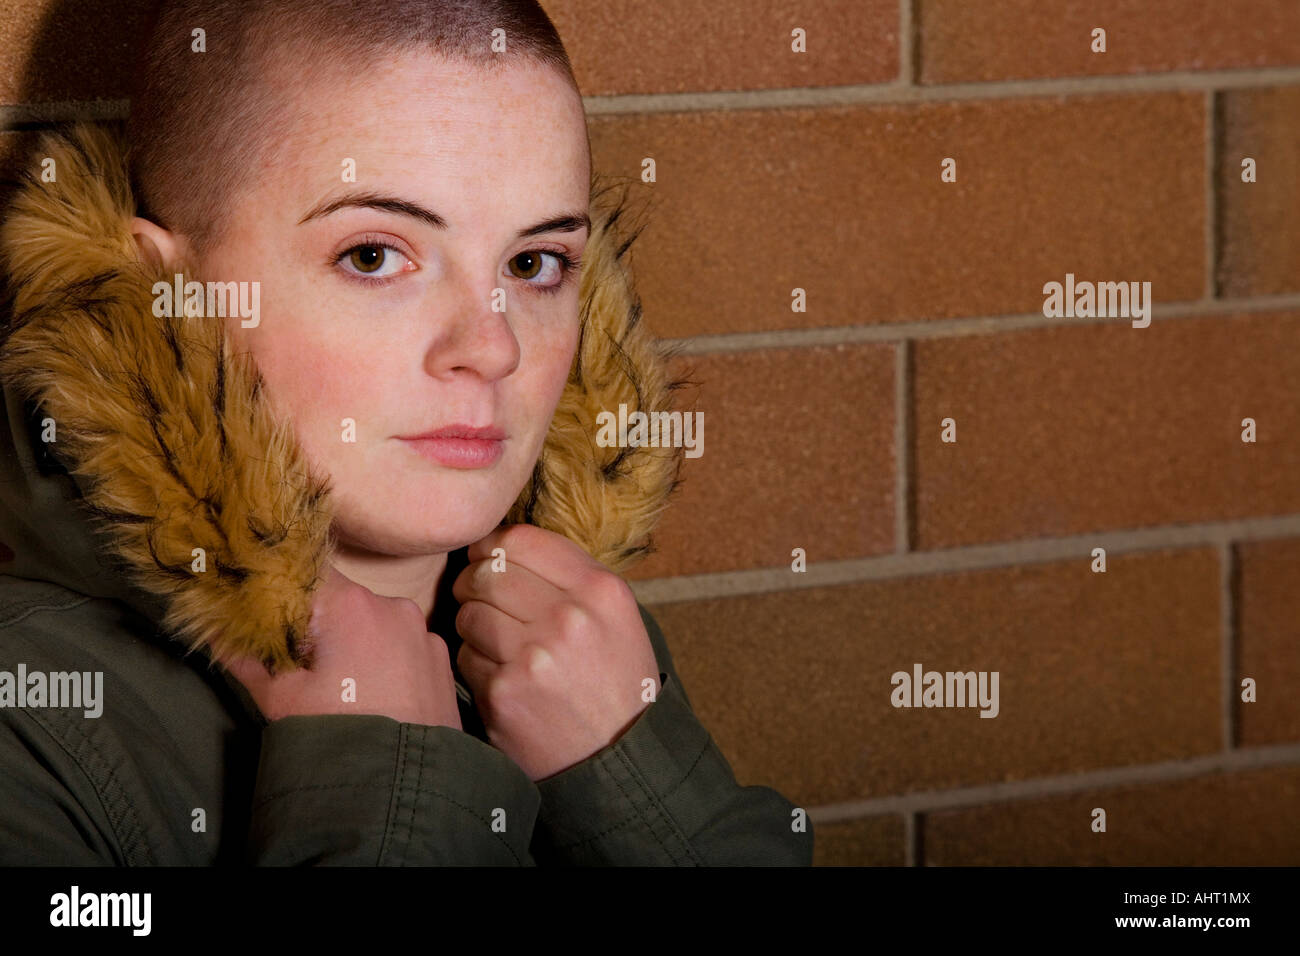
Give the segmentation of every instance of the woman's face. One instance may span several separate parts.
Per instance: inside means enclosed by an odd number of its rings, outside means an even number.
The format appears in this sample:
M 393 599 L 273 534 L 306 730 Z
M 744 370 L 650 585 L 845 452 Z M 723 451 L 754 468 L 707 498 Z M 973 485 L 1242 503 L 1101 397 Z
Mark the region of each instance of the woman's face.
M 496 74 L 427 55 L 392 56 L 365 74 L 292 89 L 296 120 L 277 162 L 265 164 L 253 189 L 236 197 L 227 239 L 196 265 L 201 281 L 260 281 L 260 325 L 244 329 L 238 316 L 226 319 L 237 348 L 253 353 L 273 408 L 290 419 L 313 469 L 332 478 L 341 543 L 382 554 L 411 555 L 453 550 L 485 536 L 504 517 L 532 472 L 571 366 L 579 331 L 579 273 L 566 273 L 563 258 L 579 259 L 588 238 L 590 160 L 581 99 L 556 71 L 517 60 Z M 475 468 L 433 460 L 402 438 L 456 425 L 498 428 L 504 435 L 495 461 Z

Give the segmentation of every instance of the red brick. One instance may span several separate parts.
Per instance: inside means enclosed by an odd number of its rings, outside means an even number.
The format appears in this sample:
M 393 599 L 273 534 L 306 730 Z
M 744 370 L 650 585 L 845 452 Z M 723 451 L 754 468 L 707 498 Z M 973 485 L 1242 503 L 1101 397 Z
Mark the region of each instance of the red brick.
M 1149 328 L 1135 329 L 1127 318 L 987 335 L 926 340 L 915 343 L 915 549 L 928 550 L 980 543 L 1289 513 L 1300 510 L 1300 484 L 1291 478 L 1300 468 L 1300 408 L 1293 398 L 1300 377 L 1300 351 L 1294 347 L 1297 312 L 1153 319 Z M 940 423 L 946 416 L 956 419 L 957 443 L 942 444 Z M 1257 422 L 1257 443 L 1242 443 L 1242 420 L 1249 417 Z
M 596 168 L 607 175 L 632 180 L 634 191 L 653 199 L 648 227 L 632 251 L 649 322 L 659 334 L 672 337 L 1041 311 L 1043 282 L 1066 274 L 1152 281 L 1162 302 L 1199 299 L 1205 290 L 1205 105 L 1203 95 L 1176 93 L 747 111 L 593 116 L 591 127 Z M 639 180 L 644 156 L 657 160 L 657 183 L 646 185 Z M 957 183 L 940 182 L 941 162 L 946 156 L 957 159 Z M 791 311 L 792 288 L 807 291 L 807 312 Z
M 129 96 L 131 70 L 136 52 L 147 31 L 149 5 L 136 3 L 70 3 L 57 0 L 0 0 L 0 105 L 34 102 L 116 100 Z
M 1294 866 L 1300 862 L 1300 768 L 1289 766 L 1106 789 L 962 810 L 936 812 L 922 819 L 923 852 L 926 865 L 995 866 Z M 1106 833 L 1092 833 L 1093 808 L 1106 810 Z
M 919 0 L 920 54 L 920 82 L 931 84 L 1062 76 L 1139 74 L 1178 70 L 1213 70 L 1300 64 L 1300 5 L 1291 0 L 1091 0 L 1087 3 L 1045 2 L 1041 0 Z M 1092 30 L 1098 26 L 1106 30 L 1106 53 L 1092 53 Z
M 554 21 L 569 54 L 582 92 L 587 95 L 759 89 L 881 83 L 895 80 L 899 73 L 897 0 L 807 0 L 794 6 L 781 0 L 719 0 L 704 4 L 691 0 L 659 0 L 652 4 L 622 0 L 544 0 L 543 6 Z M 792 53 L 792 30 L 797 27 L 805 29 L 807 53 Z
M 1219 195 L 1219 236 L 1218 293 L 1223 296 L 1244 296 L 1279 294 L 1300 290 L 1300 121 L 1300 86 L 1222 92 L 1219 119 L 1221 129 L 1217 176 Z M 1256 161 L 1256 183 L 1242 182 L 1242 160 L 1248 156 Z
M 1300 686 L 1300 597 L 1295 584 L 1300 578 L 1300 541 L 1287 539 L 1244 543 L 1237 545 L 1239 593 L 1237 659 L 1233 682 L 1239 744 L 1245 746 L 1300 742 L 1300 698 L 1295 689 Z M 1243 703 L 1241 681 L 1248 677 L 1256 682 L 1256 701 Z
M 1196 756 L 1221 750 L 1219 563 L 1212 549 L 1113 555 L 1106 574 L 1090 573 L 1086 555 L 1077 560 L 648 606 L 665 633 L 684 687 L 698 715 L 745 782 L 773 784 L 800 806 L 1018 780 Z M 978 708 L 894 708 L 892 674 L 920 662 L 927 671 L 999 671 L 999 716 L 981 719 Z
M 816 823 L 814 830 L 814 866 L 902 866 L 906 863 L 904 845 L 904 824 L 901 815 L 887 815 L 830 824 Z
M 760 567 L 790 567 L 794 547 L 804 548 L 809 561 L 826 561 L 891 551 L 894 546 L 894 349 L 888 345 L 840 346 L 803 349 L 770 349 L 686 358 L 697 386 L 681 399 L 682 407 L 703 414 L 703 455 L 683 461 L 682 482 L 656 532 L 657 553 L 632 570 L 631 579 Z

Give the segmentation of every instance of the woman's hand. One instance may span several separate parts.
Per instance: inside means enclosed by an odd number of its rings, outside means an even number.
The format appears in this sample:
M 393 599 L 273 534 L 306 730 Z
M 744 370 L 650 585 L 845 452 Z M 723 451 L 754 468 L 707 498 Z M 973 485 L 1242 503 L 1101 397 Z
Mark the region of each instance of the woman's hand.
M 455 625 L 464 641 L 456 659 L 459 669 L 473 693 L 490 741 L 513 760 L 535 781 L 557 774 L 618 740 L 659 692 L 659 666 L 632 592 L 625 582 L 563 536 L 532 525 L 522 524 L 496 530 L 468 548 L 469 564 L 453 584 L 453 594 L 461 604 Z M 504 548 L 504 560 L 492 557 L 494 548 Z
M 314 651 L 314 667 L 270 676 L 261 663 L 251 658 L 235 659 L 226 667 L 246 688 L 269 721 L 293 715 L 368 714 L 386 716 L 400 722 L 462 729 L 447 645 L 438 635 L 429 632 L 419 606 L 409 599 L 382 597 L 348 578 L 332 566 L 314 597 L 309 635 Z

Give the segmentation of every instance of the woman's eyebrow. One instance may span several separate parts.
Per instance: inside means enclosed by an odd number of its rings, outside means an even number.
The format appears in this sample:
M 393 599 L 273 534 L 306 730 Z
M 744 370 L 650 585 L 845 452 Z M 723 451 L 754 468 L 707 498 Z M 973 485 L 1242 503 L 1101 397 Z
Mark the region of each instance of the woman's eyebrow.
M 375 209 L 409 216 L 441 230 L 447 228 L 447 221 L 437 213 L 418 204 L 395 197 L 368 192 L 350 194 L 320 203 L 310 211 L 299 221 L 299 225 L 327 216 L 340 209 L 354 207 Z M 554 216 L 521 230 L 517 235 L 521 238 L 552 232 L 572 232 L 584 229 L 590 230 L 591 222 L 587 212 L 575 211 Z

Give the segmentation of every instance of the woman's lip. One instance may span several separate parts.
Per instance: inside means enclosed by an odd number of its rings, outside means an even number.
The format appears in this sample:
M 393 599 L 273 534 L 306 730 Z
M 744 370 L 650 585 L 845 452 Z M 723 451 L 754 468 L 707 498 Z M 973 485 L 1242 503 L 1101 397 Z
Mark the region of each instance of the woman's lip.
M 503 450 L 504 440 L 453 438 L 400 439 L 422 456 L 448 467 L 466 469 L 485 468 L 497 462 Z

